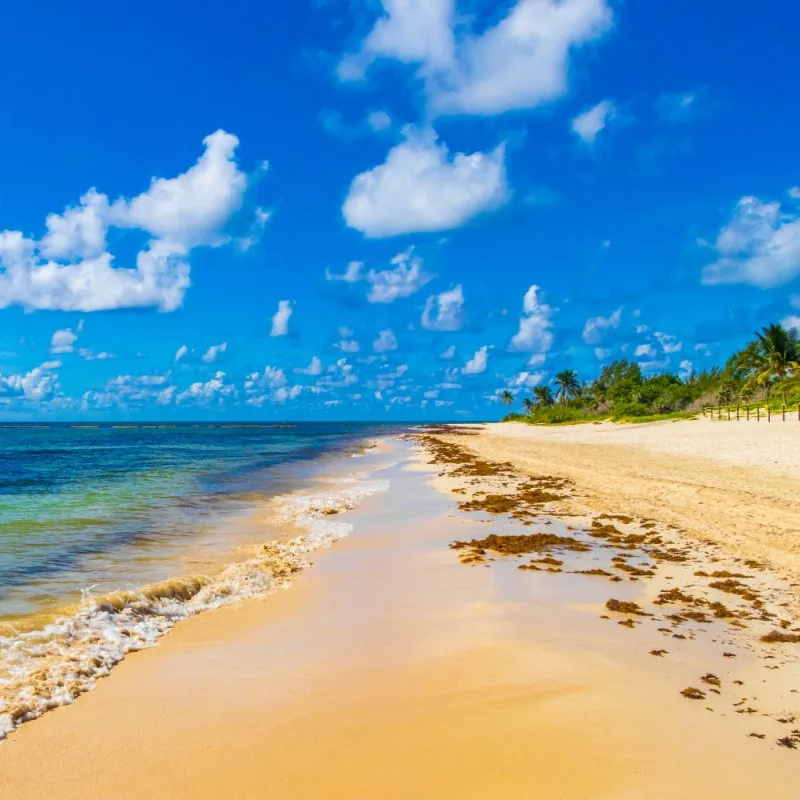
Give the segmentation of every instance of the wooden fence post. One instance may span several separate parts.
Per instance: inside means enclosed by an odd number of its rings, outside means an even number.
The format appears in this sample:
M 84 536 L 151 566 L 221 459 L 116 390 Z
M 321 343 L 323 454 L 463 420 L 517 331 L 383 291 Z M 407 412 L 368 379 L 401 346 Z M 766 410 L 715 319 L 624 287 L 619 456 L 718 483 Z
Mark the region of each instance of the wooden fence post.
M 782 407 L 782 421 L 785 422 L 786 409 L 785 404 Z
M 771 408 L 768 404 L 767 409 L 767 418 L 768 422 L 771 422 Z
M 760 406 L 761 405 L 757 406 L 757 421 L 760 422 Z
M 741 404 L 737 403 L 737 409 L 736 418 L 737 422 L 740 421 L 740 405 Z
M 747 405 L 746 408 L 746 418 L 748 422 L 750 418 L 750 412 L 749 405 Z

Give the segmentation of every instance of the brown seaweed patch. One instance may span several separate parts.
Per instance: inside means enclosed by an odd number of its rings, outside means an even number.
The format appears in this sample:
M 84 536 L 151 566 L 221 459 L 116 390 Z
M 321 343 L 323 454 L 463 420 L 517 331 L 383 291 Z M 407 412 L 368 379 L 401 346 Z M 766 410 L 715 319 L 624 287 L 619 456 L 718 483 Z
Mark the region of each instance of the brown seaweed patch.
M 616 568 L 629 574 L 629 575 L 642 577 L 647 576 L 653 576 L 655 573 L 651 570 L 642 569 L 633 565 L 630 565 L 624 562 L 617 562 L 615 565 Z
M 469 542 L 455 541 L 450 544 L 451 549 L 461 549 L 468 548 L 489 550 L 506 555 L 517 555 L 550 549 L 562 549 L 580 552 L 584 552 L 590 549 L 587 545 L 570 537 L 564 537 L 548 533 L 537 533 L 526 535 L 502 535 L 492 534 L 482 540 L 473 540 Z
M 636 603 L 628 601 L 622 601 L 612 598 L 607 601 L 606 606 L 607 609 L 618 613 L 639 615 L 640 616 L 650 616 Z
M 733 618 L 737 615 L 721 603 L 719 602 L 713 602 L 707 606 L 716 618 L 724 619 Z
M 758 600 L 758 594 L 749 587 L 737 580 L 731 579 L 709 582 L 709 588 L 731 594 L 737 595 L 748 601 Z
M 665 561 L 675 563 L 682 563 L 687 561 L 688 557 L 682 553 L 665 550 L 656 550 L 651 551 L 651 555 L 654 560 Z
M 696 604 L 696 599 L 692 596 L 685 593 L 681 590 L 677 588 L 673 588 L 668 590 L 662 590 L 658 596 L 654 603 L 658 605 L 681 602 L 691 604 Z
M 770 644 L 777 643 L 800 643 L 800 634 L 792 634 L 786 633 L 783 631 L 775 630 L 763 635 L 760 639 L 761 642 Z
M 668 651 L 664 649 L 655 649 L 648 652 L 650 653 L 648 654 L 659 657 L 663 657 L 664 655 L 668 654 Z
M 704 699 L 706 696 L 704 692 L 694 687 L 687 687 L 679 693 L 687 699 L 699 700 Z
M 701 570 L 694 572 L 694 576 L 719 579 L 729 578 L 734 579 L 746 579 L 752 576 L 739 573 L 733 573 L 727 570 L 715 571 L 709 574 Z
M 585 570 L 580 570 L 572 572 L 572 574 L 588 575 L 589 576 L 614 577 L 611 573 L 601 568 L 595 568 L 591 569 Z
M 715 675 L 711 673 L 708 673 L 701 677 L 701 681 L 709 685 L 716 687 L 721 687 L 721 680 Z

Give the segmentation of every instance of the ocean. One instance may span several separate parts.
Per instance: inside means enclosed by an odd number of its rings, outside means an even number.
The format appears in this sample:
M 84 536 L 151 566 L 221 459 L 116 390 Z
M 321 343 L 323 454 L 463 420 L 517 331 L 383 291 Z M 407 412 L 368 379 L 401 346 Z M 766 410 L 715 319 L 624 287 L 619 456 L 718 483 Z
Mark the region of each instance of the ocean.
M 0 426 L 0 739 L 18 724 L 73 700 L 131 651 L 151 646 L 180 619 L 239 599 L 264 595 L 306 565 L 306 554 L 349 533 L 349 526 L 335 520 L 336 514 L 386 486 L 370 477 L 367 442 L 404 431 L 408 426 L 348 423 L 302 423 L 294 425 L 200 424 Z

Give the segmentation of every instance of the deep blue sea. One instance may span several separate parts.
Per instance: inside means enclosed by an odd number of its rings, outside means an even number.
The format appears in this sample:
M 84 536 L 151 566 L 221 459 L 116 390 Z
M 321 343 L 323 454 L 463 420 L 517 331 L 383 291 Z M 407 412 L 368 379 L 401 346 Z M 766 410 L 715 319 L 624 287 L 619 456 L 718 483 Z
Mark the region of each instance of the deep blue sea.
M 224 520 L 260 498 L 291 490 L 320 458 L 354 447 L 365 438 L 399 431 L 399 426 L 347 423 L 304 423 L 290 426 L 207 424 L 78 427 L 66 425 L 0 427 L 0 621 L 27 616 L 80 599 L 80 591 L 94 586 L 96 592 L 171 577 L 175 559 L 202 541 L 209 547 L 225 548 Z

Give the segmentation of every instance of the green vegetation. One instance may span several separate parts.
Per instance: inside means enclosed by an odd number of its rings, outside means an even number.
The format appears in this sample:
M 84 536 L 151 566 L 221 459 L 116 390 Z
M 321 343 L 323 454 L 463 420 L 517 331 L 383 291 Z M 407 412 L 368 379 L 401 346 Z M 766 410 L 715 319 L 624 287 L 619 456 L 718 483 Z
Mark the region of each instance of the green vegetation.
M 576 372 L 569 369 L 559 372 L 552 381 L 556 388 L 555 395 L 548 385 L 534 387 L 532 398 L 522 398 L 524 414 L 511 413 L 505 419 L 542 424 L 570 424 L 607 419 L 630 422 L 647 422 L 659 420 L 692 418 L 709 406 L 739 409 L 770 408 L 774 411 L 800 405 L 800 339 L 796 330 L 773 323 L 755 334 L 755 339 L 742 350 L 732 355 L 724 366 L 681 377 L 667 372 L 645 377 L 637 363 L 623 359 L 608 364 L 593 382 L 581 382 Z M 500 397 L 504 405 L 511 406 L 516 398 L 505 389 Z

